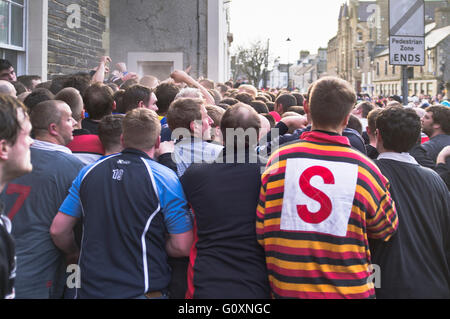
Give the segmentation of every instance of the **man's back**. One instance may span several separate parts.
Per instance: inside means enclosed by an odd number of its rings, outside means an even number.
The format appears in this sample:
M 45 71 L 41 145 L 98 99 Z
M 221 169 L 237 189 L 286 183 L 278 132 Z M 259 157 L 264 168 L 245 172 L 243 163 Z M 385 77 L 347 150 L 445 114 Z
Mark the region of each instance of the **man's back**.
M 137 298 L 150 291 L 160 291 L 166 288 L 170 279 L 170 270 L 165 261 L 167 257 L 165 250 L 165 233 L 182 232 L 186 224 L 184 218 L 186 210 L 180 183 L 173 172 L 153 161 L 143 152 L 127 148 L 122 153 L 108 157 L 83 170 L 74 182 L 74 187 L 79 188 L 79 195 L 83 211 L 83 237 L 79 264 L 81 271 L 81 288 L 77 290 L 77 298 Z M 64 204 L 70 202 L 69 197 Z
M 369 280 L 370 251 L 367 240 L 370 237 L 388 240 L 396 229 L 398 222 L 388 189 L 388 182 L 371 161 L 357 151 L 351 149 L 347 138 L 323 132 L 313 131 L 302 136 L 302 141 L 290 144 L 281 148 L 273 154 L 262 177 L 262 188 L 257 214 L 257 232 L 259 241 L 266 251 L 266 262 L 273 293 L 276 298 L 369 298 L 374 297 L 373 285 Z
M 428 156 L 436 163 L 436 159 L 438 155 L 442 150 L 444 147 L 450 145 L 450 135 L 446 134 L 441 134 L 432 138 L 427 142 L 423 144 L 422 145 L 422 146 L 425 150 Z
M 255 229 L 256 216 L 255 211 L 259 196 L 261 164 L 241 164 L 233 163 L 193 164 L 180 179 L 187 198 L 195 214 L 197 237 L 191 253 L 190 268 L 188 274 L 188 297 L 202 299 L 233 298 L 261 299 L 270 297 L 263 249 L 257 244 Z
M 16 242 L 17 267 L 16 288 L 16 298 L 61 298 L 64 281 L 62 277 L 65 273 L 63 257 L 52 241 L 49 232 L 50 226 L 60 206 L 67 194 L 73 180 L 84 165 L 72 155 L 57 151 L 39 150 L 32 145 L 31 150 L 31 160 L 33 167 L 32 173 L 22 176 L 8 184 L 3 195 L 6 210 L 12 221 L 12 234 Z
M 376 161 L 381 171 L 389 180 L 391 184 L 391 193 L 395 202 L 400 221 L 396 235 L 387 243 L 376 241 L 370 243 L 374 263 L 380 266 L 381 272 L 381 287 L 375 291 L 378 298 L 450 298 L 450 262 L 448 252 L 450 245 L 450 204 L 449 193 L 438 175 L 431 170 L 418 165 L 389 159 L 381 159 Z

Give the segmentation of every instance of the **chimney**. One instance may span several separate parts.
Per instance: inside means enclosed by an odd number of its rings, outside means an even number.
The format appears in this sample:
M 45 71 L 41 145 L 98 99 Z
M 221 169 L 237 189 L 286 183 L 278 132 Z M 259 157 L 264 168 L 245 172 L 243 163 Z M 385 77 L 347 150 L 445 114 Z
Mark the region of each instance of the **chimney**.
M 304 60 L 306 58 L 310 55 L 310 52 L 308 51 L 300 51 L 300 60 Z

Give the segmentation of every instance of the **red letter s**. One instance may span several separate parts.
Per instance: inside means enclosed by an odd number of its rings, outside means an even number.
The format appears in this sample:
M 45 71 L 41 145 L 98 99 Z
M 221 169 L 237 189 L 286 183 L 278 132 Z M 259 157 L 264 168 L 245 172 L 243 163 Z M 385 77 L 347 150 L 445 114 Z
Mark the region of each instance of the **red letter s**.
M 323 178 L 325 184 L 334 184 L 335 182 L 334 177 L 331 171 L 325 167 L 319 166 L 314 166 L 305 170 L 301 176 L 299 182 L 300 187 L 304 194 L 320 203 L 321 206 L 319 211 L 315 213 L 312 213 L 308 210 L 307 205 L 297 205 L 297 211 L 300 218 L 304 221 L 308 223 L 314 224 L 318 224 L 322 222 L 327 219 L 330 215 L 332 211 L 332 203 L 329 197 L 325 194 L 310 184 L 311 179 L 315 176 L 319 176 Z

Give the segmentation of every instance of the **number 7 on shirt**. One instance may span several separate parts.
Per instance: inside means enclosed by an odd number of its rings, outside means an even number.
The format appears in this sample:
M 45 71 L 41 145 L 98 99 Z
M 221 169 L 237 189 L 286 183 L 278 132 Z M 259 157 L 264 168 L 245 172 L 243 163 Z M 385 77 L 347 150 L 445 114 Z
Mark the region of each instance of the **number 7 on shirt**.
M 11 221 L 18 212 L 24 203 L 26 199 L 29 195 L 31 191 L 31 186 L 20 185 L 16 184 L 9 184 L 7 188 L 6 193 L 7 195 L 20 194 L 17 198 L 8 215 L 9 220 L 10 219 Z

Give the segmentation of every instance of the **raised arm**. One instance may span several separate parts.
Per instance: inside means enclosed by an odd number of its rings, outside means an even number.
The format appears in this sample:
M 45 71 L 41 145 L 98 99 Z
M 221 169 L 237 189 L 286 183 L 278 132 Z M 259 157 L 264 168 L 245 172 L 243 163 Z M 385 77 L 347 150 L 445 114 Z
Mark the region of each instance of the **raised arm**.
M 189 87 L 194 87 L 200 90 L 205 99 L 207 104 L 214 105 L 215 105 L 215 101 L 206 88 L 201 85 L 200 83 L 190 76 L 185 72 L 180 70 L 176 70 L 171 74 L 171 78 L 177 83 L 186 83 Z
M 93 75 L 91 83 L 92 82 L 93 84 L 98 82 L 102 83 L 104 82 L 105 76 L 106 71 L 109 71 L 107 64 L 112 61 L 110 57 L 108 56 L 103 56 L 97 69 L 95 74 Z

